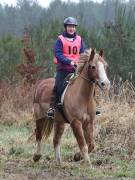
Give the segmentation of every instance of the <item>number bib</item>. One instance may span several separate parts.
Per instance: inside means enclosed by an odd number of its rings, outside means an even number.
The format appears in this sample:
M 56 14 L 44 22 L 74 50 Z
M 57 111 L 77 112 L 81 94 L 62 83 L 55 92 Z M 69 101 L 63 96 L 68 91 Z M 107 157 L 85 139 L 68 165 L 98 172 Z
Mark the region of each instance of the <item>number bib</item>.
M 72 41 L 70 41 L 67 39 L 62 35 L 59 36 L 59 37 L 63 45 L 63 55 L 68 58 L 72 61 L 77 62 L 80 56 L 81 38 L 81 37 L 77 35 L 75 39 Z M 55 57 L 54 62 L 55 63 L 56 63 L 57 65 L 58 61 Z

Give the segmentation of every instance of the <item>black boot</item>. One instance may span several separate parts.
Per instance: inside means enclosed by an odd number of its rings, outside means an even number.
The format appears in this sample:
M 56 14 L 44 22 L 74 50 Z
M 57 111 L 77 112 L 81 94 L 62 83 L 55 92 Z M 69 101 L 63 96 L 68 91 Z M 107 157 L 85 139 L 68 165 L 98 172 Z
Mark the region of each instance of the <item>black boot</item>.
M 96 115 L 100 116 L 101 114 L 101 112 L 97 110 L 96 113 Z
M 57 100 L 56 89 L 54 88 L 51 99 L 50 103 L 50 107 L 47 112 L 47 117 L 54 119 L 55 112 L 57 107 Z

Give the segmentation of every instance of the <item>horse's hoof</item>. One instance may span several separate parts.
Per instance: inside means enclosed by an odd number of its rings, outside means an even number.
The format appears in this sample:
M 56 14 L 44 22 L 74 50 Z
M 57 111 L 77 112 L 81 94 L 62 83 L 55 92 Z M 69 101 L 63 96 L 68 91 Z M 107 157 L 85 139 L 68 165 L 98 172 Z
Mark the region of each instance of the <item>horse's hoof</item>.
M 38 160 L 41 158 L 41 154 L 34 154 L 33 159 L 34 162 L 40 161 Z
M 55 163 L 56 161 L 56 166 L 62 166 L 63 164 L 64 163 L 60 160 L 56 160 Z
M 80 165 L 84 165 L 92 167 L 91 161 L 89 160 L 81 160 L 80 163 Z
M 79 161 L 83 159 L 83 158 L 80 152 L 78 152 L 74 155 L 74 159 L 73 157 L 74 161 Z

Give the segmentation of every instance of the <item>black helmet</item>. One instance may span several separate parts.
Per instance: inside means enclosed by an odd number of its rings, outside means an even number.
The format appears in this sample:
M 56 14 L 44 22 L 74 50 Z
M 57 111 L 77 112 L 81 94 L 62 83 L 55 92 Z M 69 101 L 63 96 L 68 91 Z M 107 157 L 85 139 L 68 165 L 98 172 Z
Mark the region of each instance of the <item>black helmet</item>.
M 77 26 L 78 25 L 77 20 L 76 18 L 72 17 L 67 17 L 64 21 L 64 27 L 66 27 L 68 25 L 73 25 Z

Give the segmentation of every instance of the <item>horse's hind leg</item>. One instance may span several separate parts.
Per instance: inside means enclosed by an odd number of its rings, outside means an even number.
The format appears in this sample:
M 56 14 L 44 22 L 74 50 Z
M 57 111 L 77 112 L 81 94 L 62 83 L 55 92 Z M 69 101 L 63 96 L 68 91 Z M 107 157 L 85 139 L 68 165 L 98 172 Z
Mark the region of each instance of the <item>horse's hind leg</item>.
M 61 137 L 63 133 L 65 128 L 65 124 L 63 120 L 63 122 L 61 121 L 55 121 L 54 126 L 54 134 L 53 141 L 55 153 L 55 157 L 56 161 L 57 164 L 61 164 L 60 147 L 60 143 Z
M 39 160 L 41 157 L 41 143 L 43 132 L 44 125 L 45 119 L 43 118 L 36 120 L 36 127 L 35 132 L 37 144 L 37 148 L 36 152 L 33 157 L 33 159 L 35 162 Z
M 76 120 L 74 120 L 71 124 L 71 126 L 73 130 L 73 132 L 77 140 L 81 153 L 83 158 L 85 162 L 90 164 L 90 160 L 88 154 L 88 148 L 87 144 L 85 140 L 85 138 L 83 134 L 82 125 L 80 121 Z

